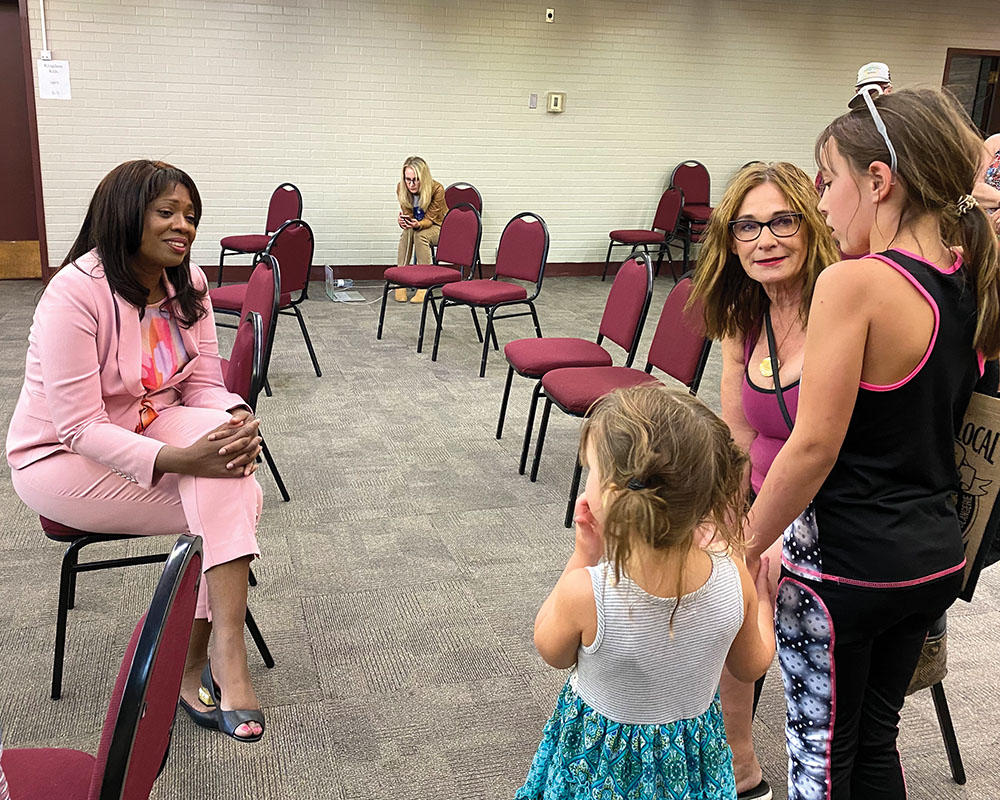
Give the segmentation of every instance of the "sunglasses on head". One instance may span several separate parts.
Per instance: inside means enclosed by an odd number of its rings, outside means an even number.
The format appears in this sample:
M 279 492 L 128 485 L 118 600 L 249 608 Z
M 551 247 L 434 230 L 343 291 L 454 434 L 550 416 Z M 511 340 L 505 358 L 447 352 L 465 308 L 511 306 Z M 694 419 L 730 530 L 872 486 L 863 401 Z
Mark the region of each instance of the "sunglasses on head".
M 883 88 L 877 84 L 870 84 L 861 88 L 848 105 L 852 108 L 860 108 L 862 103 L 866 105 L 870 113 L 876 128 L 886 144 L 890 158 L 890 168 L 893 175 L 897 172 L 898 161 L 895 149 L 889 137 L 885 124 L 874 103 L 874 98 L 884 93 Z

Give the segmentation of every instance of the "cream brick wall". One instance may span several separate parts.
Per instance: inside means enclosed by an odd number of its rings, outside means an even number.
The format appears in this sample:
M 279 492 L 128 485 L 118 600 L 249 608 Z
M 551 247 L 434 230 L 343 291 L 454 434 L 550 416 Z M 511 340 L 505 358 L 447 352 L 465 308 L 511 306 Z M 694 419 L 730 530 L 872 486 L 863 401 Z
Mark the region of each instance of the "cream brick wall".
M 166 159 L 193 174 L 206 204 L 194 257 L 205 264 L 217 263 L 219 236 L 261 231 L 267 198 L 275 185 L 288 179 L 299 186 L 317 238 L 317 263 L 388 264 L 396 257 L 394 188 L 404 156 L 420 153 L 443 184 L 467 179 L 484 195 L 484 254 L 492 254 L 504 222 L 521 210 L 540 212 L 551 228 L 553 261 L 603 261 L 609 229 L 647 225 L 673 165 L 694 157 L 710 168 L 715 198 L 732 172 L 747 160 L 785 158 L 813 170 L 812 145 L 821 128 L 845 107 L 859 65 L 875 58 L 889 62 L 896 84 L 940 84 L 947 47 L 996 48 L 1000 35 L 995 0 L 859 0 L 776 2 L 761 0 L 578 0 L 574 2 L 507 0 L 289 0 L 283 3 L 204 0 L 46 0 L 49 45 L 54 58 L 70 61 L 72 101 L 36 100 L 50 256 L 57 263 L 68 249 L 96 183 L 113 165 L 136 156 Z M 567 92 L 566 113 L 555 116 L 544 111 L 545 93 Z M 30 0 L 33 60 L 41 45 L 38 1 Z M 545 4 L 555 6 L 556 23 L 544 23 Z M 540 109 L 527 108 L 531 92 L 538 93 Z

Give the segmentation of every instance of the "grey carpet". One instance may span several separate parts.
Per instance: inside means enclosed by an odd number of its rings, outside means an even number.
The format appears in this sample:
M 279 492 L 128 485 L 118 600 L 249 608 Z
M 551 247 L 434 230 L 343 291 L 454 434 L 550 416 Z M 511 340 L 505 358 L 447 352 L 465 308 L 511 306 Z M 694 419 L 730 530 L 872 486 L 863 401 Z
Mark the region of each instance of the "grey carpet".
M 295 322 L 280 318 L 271 370 L 274 398 L 262 398 L 259 409 L 269 443 L 293 497 L 283 504 L 265 467 L 258 473 L 266 498 L 259 534 L 262 553 L 250 602 L 278 664 L 268 671 L 254 654 L 250 664 L 269 725 L 265 741 L 247 746 L 195 727 L 184 714 L 178 717 L 169 761 L 152 794 L 156 798 L 469 798 L 509 798 L 524 776 L 565 674 L 544 666 L 532 647 L 533 615 L 572 550 L 572 534 L 561 525 L 579 422 L 554 413 L 537 484 L 515 473 L 530 384 L 516 378 L 504 439 L 493 436 L 504 375 L 502 356 L 492 352 L 486 379 L 477 378 L 479 352 L 468 313 L 449 310 L 438 362 L 414 352 L 419 306 L 389 304 L 384 339 L 374 340 L 378 305 L 330 303 L 318 288 L 304 311 L 325 375 L 315 378 Z M 7 746 L 66 746 L 95 751 L 115 672 L 132 627 L 149 600 L 158 567 L 83 575 L 70 621 L 63 700 L 48 700 L 60 547 L 42 537 L 36 518 L 13 494 L 5 465 L 0 475 L 0 718 Z M 900 746 L 912 798 L 991 798 L 1000 796 L 997 663 L 1000 652 L 1000 569 L 985 573 L 974 605 L 958 604 L 951 616 L 948 694 L 970 781 L 963 789 L 950 779 L 929 693 L 912 696 L 904 708 Z M 0 283 L 0 429 L 5 430 L 22 380 L 26 337 L 38 282 Z M 594 335 L 607 291 L 595 277 L 549 279 L 538 307 L 547 335 Z M 780 681 L 772 669 L 755 731 L 766 774 L 783 797 L 784 754 Z M 716 348 L 700 396 L 718 408 L 719 357 Z M 109 554 L 166 550 L 171 542 L 158 538 L 102 550 Z M 500 341 L 533 334 L 528 318 L 500 322 Z M 658 280 L 641 359 L 670 281 Z M 222 350 L 227 353 L 232 334 L 222 332 Z M 369 285 L 361 290 L 371 300 L 378 292 Z

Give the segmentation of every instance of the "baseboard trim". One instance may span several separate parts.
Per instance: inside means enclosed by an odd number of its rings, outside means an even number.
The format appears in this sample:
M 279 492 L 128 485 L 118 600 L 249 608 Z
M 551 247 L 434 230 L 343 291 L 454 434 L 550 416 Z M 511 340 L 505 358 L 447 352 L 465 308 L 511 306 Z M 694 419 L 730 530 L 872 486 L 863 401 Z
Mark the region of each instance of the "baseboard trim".
M 605 268 L 605 262 L 549 262 L 546 266 L 545 277 L 564 277 L 599 276 Z M 334 277 L 358 281 L 381 281 L 385 270 L 394 265 L 333 265 Z M 249 278 L 251 270 L 250 265 L 227 265 L 224 274 L 226 282 L 246 282 Z M 322 283 L 325 279 L 325 266 L 315 265 L 311 268 L 310 281 Z M 217 275 L 218 267 L 202 265 L 213 286 Z M 492 277 L 494 264 L 483 264 L 483 277 Z M 661 274 L 669 275 L 669 267 L 665 262 L 661 269 Z M 613 274 L 619 262 L 613 262 L 609 270 Z M 681 267 L 680 260 L 674 262 L 679 275 Z

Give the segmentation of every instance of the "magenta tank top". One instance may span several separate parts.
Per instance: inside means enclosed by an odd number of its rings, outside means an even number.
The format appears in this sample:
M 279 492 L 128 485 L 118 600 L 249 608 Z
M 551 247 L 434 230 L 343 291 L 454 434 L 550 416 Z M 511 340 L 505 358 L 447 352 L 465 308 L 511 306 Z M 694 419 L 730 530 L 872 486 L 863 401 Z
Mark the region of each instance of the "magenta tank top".
M 759 491 L 766 475 L 777 454 L 787 439 L 790 432 L 782 414 L 774 390 L 761 388 L 751 382 L 748 361 L 760 332 L 753 332 L 745 339 L 744 356 L 744 377 L 741 396 L 744 415 L 747 421 L 757 434 L 749 449 L 751 465 L 751 487 L 755 493 Z M 785 403 L 793 422 L 796 418 L 799 384 L 798 379 L 794 383 L 781 386 Z

